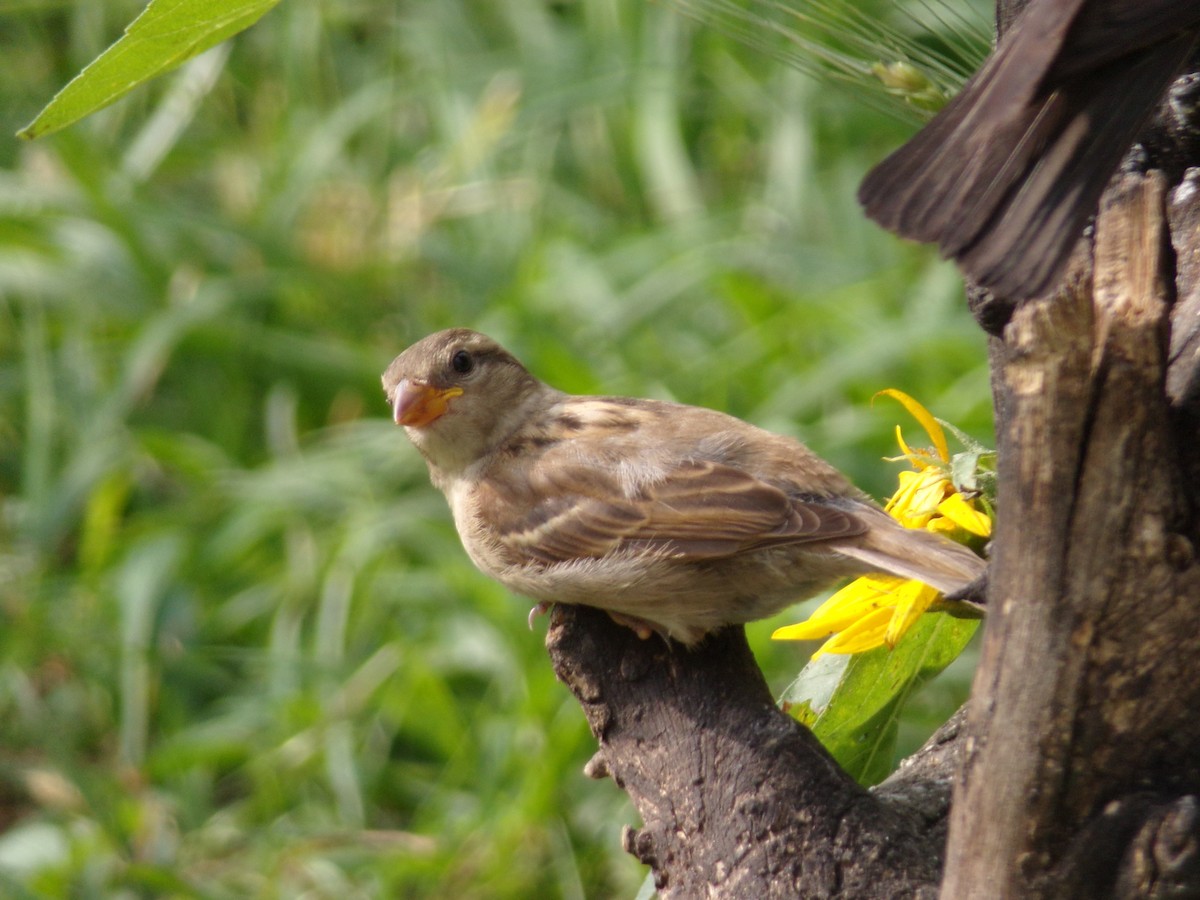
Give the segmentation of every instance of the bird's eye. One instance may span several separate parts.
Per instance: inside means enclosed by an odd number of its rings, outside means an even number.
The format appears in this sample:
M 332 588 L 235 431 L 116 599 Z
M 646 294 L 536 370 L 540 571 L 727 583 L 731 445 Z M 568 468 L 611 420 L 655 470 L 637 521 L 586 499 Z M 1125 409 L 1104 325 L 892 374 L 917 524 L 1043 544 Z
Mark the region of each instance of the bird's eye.
M 474 370 L 475 362 L 471 354 L 465 350 L 458 350 L 453 356 L 451 360 L 451 365 L 455 372 L 462 374 L 467 374 Z

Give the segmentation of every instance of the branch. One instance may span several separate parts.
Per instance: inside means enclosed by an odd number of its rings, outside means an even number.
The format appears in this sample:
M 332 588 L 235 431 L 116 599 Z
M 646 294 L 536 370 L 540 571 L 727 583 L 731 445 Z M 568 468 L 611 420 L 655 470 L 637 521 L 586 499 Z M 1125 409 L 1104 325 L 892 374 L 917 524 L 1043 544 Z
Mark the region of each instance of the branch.
M 1129 174 L 1105 199 L 1096 229 L 1094 279 L 1077 279 L 1056 297 L 1023 303 L 1012 316 L 995 359 L 1006 400 L 1005 419 L 999 423 L 1001 506 L 991 570 L 990 618 L 974 688 L 969 728 L 974 739 L 952 815 L 943 898 L 968 896 L 973 886 L 987 884 L 995 896 L 1050 897 L 1115 896 L 1118 869 L 1138 828 L 1136 816 L 1117 829 L 1107 817 L 1115 804 L 1138 810 L 1132 798 L 1152 791 L 1168 804 L 1200 785 L 1200 726 L 1192 712 L 1200 698 L 1200 655 L 1195 653 L 1200 577 L 1193 544 L 1195 528 L 1181 483 L 1165 387 L 1170 292 L 1162 178 Z
M 943 731 L 909 767 L 873 793 L 857 785 L 833 761 L 809 732 L 777 708 L 739 627 L 711 635 L 692 651 L 655 639 L 643 641 L 594 609 L 558 606 L 546 641 L 556 673 L 579 700 L 601 748 L 587 769 L 595 778 L 609 775 L 628 793 L 645 822 L 641 831 L 625 830 L 624 847 L 652 868 L 662 898 L 708 896 L 773 898 L 844 896 L 863 899 L 937 896 L 948 787 L 956 760 L 953 727 Z

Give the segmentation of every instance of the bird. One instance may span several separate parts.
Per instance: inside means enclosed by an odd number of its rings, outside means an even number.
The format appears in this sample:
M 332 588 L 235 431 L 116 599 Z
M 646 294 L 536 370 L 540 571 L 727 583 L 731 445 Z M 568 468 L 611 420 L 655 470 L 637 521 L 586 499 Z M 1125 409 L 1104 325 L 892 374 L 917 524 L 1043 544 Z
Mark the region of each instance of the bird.
M 848 577 L 877 572 L 917 579 L 946 592 L 963 588 L 983 574 L 985 562 L 967 548 L 933 532 L 905 528 L 803 444 L 715 410 L 659 400 L 567 394 L 542 382 L 497 342 L 478 332 L 458 327 L 429 335 L 397 355 L 381 377 L 393 418 L 426 461 L 432 483 L 445 495 L 463 546 L 478 570 L 537 603 L 530 617 L 556 603 L 595 606 L 644 636 L 656 633 L 690 647 L 721 627 L 765 618 Z
M 1195 52 L 1200 36 L 1200 3 L 1175 0 L 1030 0 L 1000 39 L 994 51 L 963 89 L 918 133 L 869 172 L 857 195 L 870 219 L 908 239 L 937 244 L 943 257 L 954 259 L 970 281 L 1006 301 L 1017 302 L 1046 294 L 1061 282 L 1071 255 L 1114 172 L 1151 117 L 1169 86 Z M 1195 132 L 1195 85 L 1181 87 L 1181 104 L 1189 110 L 1180 126 L 1185 133 Z M 1158 167 L 1154 158 L 1142 161 L 1146 168 Z

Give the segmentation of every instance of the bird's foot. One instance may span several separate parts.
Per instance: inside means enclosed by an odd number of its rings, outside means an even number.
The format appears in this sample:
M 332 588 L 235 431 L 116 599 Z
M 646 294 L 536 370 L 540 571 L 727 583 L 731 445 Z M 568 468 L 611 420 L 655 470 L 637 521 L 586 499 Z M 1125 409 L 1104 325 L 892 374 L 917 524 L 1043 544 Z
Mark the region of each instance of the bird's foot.
M 657 633 L 669 646 L 670 642 L 670 634 L 661 626 L 632 615 L 606 610 L 611 619 L 618 624 L 631 630 L 642 640 L 647 640 Z M 542 601 L 533 606 L 528 613 L 527 620 L 530 630 L 534 629 L 535 619 L 551 611 L 556 605 L 552 602 Z
M 554 604 L 546 601 L 539 602 L 530 609 L 527 620 L 528 626 L 531 631 L 534 630 L 534 623 L 537 618 L 547 613 L 552 609 Z
M 631 629 L 642 640 L 647 640 L 654 634 L 659 634 L 665 641 L 669 636 L 660 626 L 638 617 L 614 611 L 607 611 L 611 619 L 618 624 Z

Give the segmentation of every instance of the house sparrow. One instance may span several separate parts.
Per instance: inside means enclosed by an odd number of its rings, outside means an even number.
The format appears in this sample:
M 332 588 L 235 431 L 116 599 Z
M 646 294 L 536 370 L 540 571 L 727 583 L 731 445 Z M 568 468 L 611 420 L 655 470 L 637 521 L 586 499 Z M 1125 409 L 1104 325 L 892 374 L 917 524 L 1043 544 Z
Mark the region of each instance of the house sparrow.
M 966 548 L 933 533 L 903 528 L 804 445 L 716 411 L 662 401 L 566 394 L 539 381 L 514 357 L 490 338 L 464 328 L 435 333 L 408 348 L 389 365 L 381 380 L 395 419 L 427 462 L 433 484 L 445 494 L 464 547 L 476 566 L 514 591 L 540 601 L 535 611 L 555 602 L 592 605 L 646 634 L 651 629 L 689 645 L 720 626 L 766 617 L 849 576 L 881 571 L 920 580 L 945 591 L 962 588 L 984 572 L 984 562 Z
M 1017 301 L 1043 294 L 1057 283 L 1112 174 L 1151 117 L 1169 85 L 1195 51 L 1200 33 L 1200 4 L 1175 0 L 1029 0 L 1005 31 L 991 57 L 929 124 L 868 174 L 858 193 L 867 215 L 886 228 L 913 240 L 937 243 L 944 257 L 953 258 L 971 281 L 1005 300 Z M 1143 169 L 1164 167 L 1159 155 L 1170 155 L 1172 142 L 1195 129 L 1194 89 L 1182 84 L 1168 115 L 1183 115 L 1181 122 L 1159 121 L 1152 140 L 1144 144 Z

